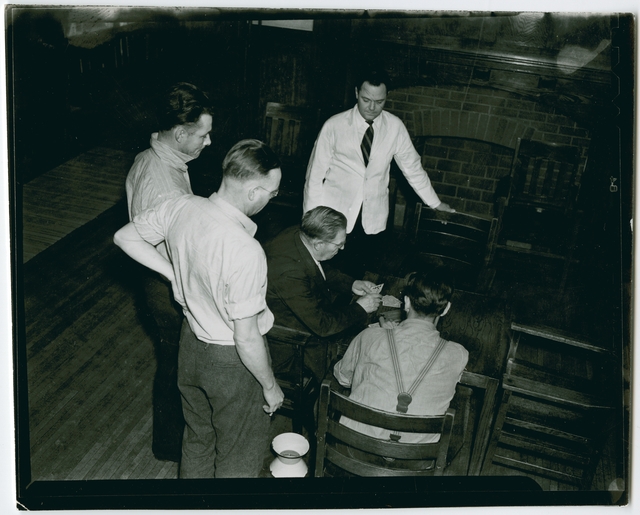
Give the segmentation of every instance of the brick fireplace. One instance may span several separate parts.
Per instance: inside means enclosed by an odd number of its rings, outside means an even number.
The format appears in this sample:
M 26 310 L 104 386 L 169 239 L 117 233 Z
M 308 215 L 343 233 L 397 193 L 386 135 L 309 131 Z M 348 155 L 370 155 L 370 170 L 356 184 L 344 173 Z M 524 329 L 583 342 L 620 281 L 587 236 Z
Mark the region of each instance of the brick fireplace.
M 422 155 L 423 165 L 429 174 L 435 189 L 441 199 L 461 211 L 484 217 L 492 217 L 495 193 L 501 178 L 508 175 L 516 143 L 518 137 L 581 148 L 582 161 L 578 174 L 578 182 L 586 163 L 590 137 L 588 130 L 565 115 L 557 114 L 554 108 L 507 91 L 491 88 L 449 85 L 437 87 L 415 86 L 393 90 L 389 93 L 386 109 L 402 119 L 413 139 L 417 150 Z M 396 226 L 403 224 L 404 212 L 401 206 L 407 202 L 400 196 L 394 222 Z

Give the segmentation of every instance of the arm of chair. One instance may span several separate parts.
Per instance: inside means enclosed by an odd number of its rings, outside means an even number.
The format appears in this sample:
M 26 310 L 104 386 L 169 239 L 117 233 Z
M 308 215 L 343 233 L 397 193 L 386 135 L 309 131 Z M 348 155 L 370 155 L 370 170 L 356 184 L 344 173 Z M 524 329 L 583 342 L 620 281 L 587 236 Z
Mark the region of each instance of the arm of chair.
M 580 348 L 597 353 L 610 354 L 611 351 L 601 346 L 594 345 L 574 336 L 567 332 L 561 330 L 540 325 L 526 325 L 515 322 L 511 322 L 511 330 L 558 342 L 564 344 Z
M 297 346 L 303 346 L 314 336 L 310 333 L 278 325 L 274 325 L 267 334 L 267 339 L 272 339 L 277 342 Z
M 331 363 L 331 364 L 322 382 L 322 385 L 328 387 L 333 391 L 341 394 L 345 396 L 349 396 L 351 389 L 343 386 L 339 383 L 333 374 L 333 368 L 335 364 L 335 361 Z

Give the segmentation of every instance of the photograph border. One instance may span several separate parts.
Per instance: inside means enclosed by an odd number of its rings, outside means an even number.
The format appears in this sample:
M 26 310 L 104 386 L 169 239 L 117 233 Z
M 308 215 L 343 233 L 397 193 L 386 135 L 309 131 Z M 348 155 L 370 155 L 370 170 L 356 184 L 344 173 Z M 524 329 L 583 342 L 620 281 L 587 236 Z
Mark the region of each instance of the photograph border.
M 212 509 L 219 510 L 397 508 L 515 506 L 607 506 L 627 503 L 630 484 L 625 492 L 543 492 L 535 490 L 519 476 L 497 477 L 384 478 L 317 479 L 313 478 L 270 481 L 245 479 L 239 480 L 193 480 L 176 482 L 153 480 L 32 481 L 29 460 L 29 414 L 27 390 L 26 355 L 24 326 L 23 299 L 20 289 L 22 266 L 18 259 L 22 254 L 19 239 L 21 202 L 17 184 L 10 164 L 8 186 L 11 268 L 10 266 L 13 354 L 13 395 L 15 421 L 16 463 L 15 473 L 18 507 L 29 510 L 74 510 L 115 509 L 142 510 Z M 620 167 L 621 221 L 632 218 L 634 185 L 635 137 L 635 98 L 632 86 L 635 82 L 635 22 L 631 21 L 629 34 L 619 35 L 617 44 L 621 66 L 615 71 L 620 81 L 620 90 L 616 103 L 620 109 Z M 621 260 L 631 259 L 632 242 L 622 238 Z M 622 294 L 623 317 L 631 316 L 631 306 Z M 7 105 L 7 119 L 10 129 L 13 115 L 10 101 Z M 623 337 L 630 340 L 632 327 L 630 322 L 628 329 L 622 328 Z M 8 44 L 6 64 L 10 68 L 10 48 Z M 7 95 L 13 95 L 13 85 L 8 83 Z M 279 11 L 278 16 L 294 16 Z M 14 157 L 9 146 L 9 161 Z M 11 145 L 11 128 L 7 137 Z

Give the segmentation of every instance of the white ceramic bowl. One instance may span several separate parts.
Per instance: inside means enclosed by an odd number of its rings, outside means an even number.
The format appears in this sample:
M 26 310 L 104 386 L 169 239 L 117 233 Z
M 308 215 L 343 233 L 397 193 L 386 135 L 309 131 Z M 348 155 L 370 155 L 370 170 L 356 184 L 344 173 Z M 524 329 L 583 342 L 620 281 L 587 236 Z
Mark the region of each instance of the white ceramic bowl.
M 277 456 L 270 466 L 270 471 L 274 477 L 304 477 L 307 472 L 307 466 L 303 459 L 304 455 L 309 451 L 309 442 L 302 435 L 295 433 L 283 433 L 274 438 L 272 442 L 272 446 Z

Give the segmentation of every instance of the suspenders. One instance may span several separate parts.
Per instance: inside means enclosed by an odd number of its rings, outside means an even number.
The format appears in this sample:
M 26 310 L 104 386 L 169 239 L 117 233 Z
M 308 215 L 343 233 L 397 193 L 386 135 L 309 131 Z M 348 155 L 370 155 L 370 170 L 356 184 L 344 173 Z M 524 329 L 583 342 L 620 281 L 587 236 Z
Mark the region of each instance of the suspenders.
M 401 413 L 407 413 L 408 407 L 412 400 L 412 395 L 423 380 L 447 342 L 444 339 L 440 338 L 438 345 L 408 390 L 405 390 L 404 388 L 393 330 L 387 329 L 387 333 L 398 389 L 397 403 L 396 410 Z M 393 432 L 389 437 L 396 442 L 400 439 L 400 435 Z

